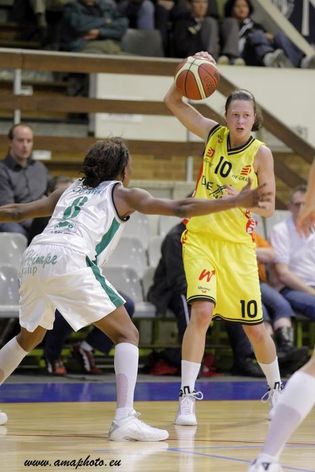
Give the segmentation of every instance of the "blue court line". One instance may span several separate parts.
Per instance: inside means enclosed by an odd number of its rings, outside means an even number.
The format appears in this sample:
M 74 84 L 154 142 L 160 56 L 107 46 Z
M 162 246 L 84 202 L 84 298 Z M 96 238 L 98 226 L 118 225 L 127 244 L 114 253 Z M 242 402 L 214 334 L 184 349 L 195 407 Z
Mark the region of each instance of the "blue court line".
M 193 456 L 198 456 L 211 458 L 216 459 L 229 461 L 234 462 L 240 462 L 246 464 L 250 464 L 250 461 L 247 460 L 234 457 L 214 454 L 210 454 L 197 452 L 194 450 L 188 451 L 181 448 L 169 448 L 168 451 L 171 452 L 176 452 L 180 453 L 185 452 L 185 454 L 189 453 Z M 308 469 L 297 467 L 282 465 L 283 470 L 288 470 L 296 472 L 315 472 L 315 469 Z
M 0 402 L 10 403 L 23 402 L 72 402 L 115 401 L 116 397 L 116 392 L 115 383 L 103 382 L 90 382 L 89 381 L 74 383 L 27 383 L 19 384 L 9 383 L 5 384 L 0 387 Z M 266 387 L 264 383 L 255 381 L 251 382 L 234 381 L 228 382 L 218 382 L 212 381 L 208 383 L 197 382 L 196 386 L 196 390 L 202 390 L 205 400 L 258 400 L 266 391 Z M 135 401 L 168 401 L 177 400 L 180 385 L 179 382 L 142 382 L 137 384 L 135 394 Z

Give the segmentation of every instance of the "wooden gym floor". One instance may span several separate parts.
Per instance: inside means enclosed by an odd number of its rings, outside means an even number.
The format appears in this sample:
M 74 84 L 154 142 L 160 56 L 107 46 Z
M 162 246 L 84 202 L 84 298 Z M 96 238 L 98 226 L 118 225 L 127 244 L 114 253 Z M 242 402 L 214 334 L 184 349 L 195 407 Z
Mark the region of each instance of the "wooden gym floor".
M 205 400 L 198 402 L 197 407 L 199 423 L 197 427 L 180 427 L 173 424 L 178 402 L 171 400 L 178 388 L 179 378 L 158 380 L 143 375 L 137 387 L 136 409 L 142 413 L 142 419 L 155 426 L 167 429 L 171 435 L 167 441 L 156 443 L 117 443 L 108 441 L 107 434 L 113 415 L 115 405 L 113 399 L 115 395 L 113 377 L 105 376 L 94 381 L 72 378 L 55 380 L 37 377 L 31 380 L 24 376 L 13 376 L 0 390 L 0 408 L 8 414 L 10 420 L 6 426 L 0 427 L 0 470 L 4 472 L 40 471 L 63 472 L 74 470 L 95 471 L 115 470 L 121 472 L 148 472 L 152 471 L 175 472 L 246 472 L 249 463 L 259 450 L 268 427 L 267 414 L 269 408 L 258 400 L 265 389 L 264 382 L 254 380 L 230 378 L 211 378 L 198 383 L 205 394 Z M 284 471 L 315 472 L 315 441 L 314 434 L 315 414 L 314 410 L 289 442 L 282 456 Z M 212 399 L 218 397 L 224 398 L 220 400 Z

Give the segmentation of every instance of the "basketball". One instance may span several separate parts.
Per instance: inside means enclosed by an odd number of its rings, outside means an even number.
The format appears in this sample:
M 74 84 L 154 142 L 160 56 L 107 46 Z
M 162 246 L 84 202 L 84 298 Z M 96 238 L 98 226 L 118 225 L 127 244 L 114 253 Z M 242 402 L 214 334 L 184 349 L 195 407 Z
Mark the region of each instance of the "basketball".
M 206 98 L 213 94 L 217 87 L 220 79 L 220 75 L 216 66 L 211 62 L 209 60 L 197 58 L 190 56 L 179 64 L 176 70 L 175 79 L 176 88 L 187 98 L 193 100 L 201 100 Z

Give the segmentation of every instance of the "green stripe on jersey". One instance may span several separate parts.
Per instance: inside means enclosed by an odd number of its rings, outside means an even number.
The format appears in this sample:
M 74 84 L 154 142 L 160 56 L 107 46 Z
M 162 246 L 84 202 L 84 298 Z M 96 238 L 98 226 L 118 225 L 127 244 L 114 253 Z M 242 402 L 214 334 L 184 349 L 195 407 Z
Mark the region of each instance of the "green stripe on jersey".
M 101 273 L 100 268 L 92 261 L 86 255 L 86 260 L 87 266 L 91 268 L 96 279 L 100 284 L 110 299 L 112 303 L 116 306 L 116 308 L 124 304 L 123 300 L 111 287 L 106 284 L 106 281 L 104 277 Z
M 104 235 L 99 243 L 97 244 L 96 249 L 96 257 L 107 247 L 113 238 L 118 229 L 120 225 L 114 218 L 108 231 Z

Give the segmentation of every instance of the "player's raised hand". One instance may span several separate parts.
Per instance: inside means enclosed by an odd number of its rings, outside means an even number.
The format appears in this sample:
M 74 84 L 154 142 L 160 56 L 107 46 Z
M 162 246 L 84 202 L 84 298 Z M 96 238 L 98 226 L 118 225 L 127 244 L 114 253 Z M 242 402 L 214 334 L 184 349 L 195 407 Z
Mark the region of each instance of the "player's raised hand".
M 235 198 L 237 199 L 237 203 L 240 207 L 249 208 L 253 208 L 257 207 L 262 208 L 268 208 L 271 201 L 272 192 L 268 192 L 264 191 L 266 184 L 263 184 L 254 189 L 251 189 L 251 179 L 249 179 L 247 183 L 242 190 Z
M 214 64 L 216 64 L 216 61 L 213 56 L 206 51 L 201 51 L 194 54 L 193 57 L 200 59 L 204 59 L 209 61 L 213 63 Z

